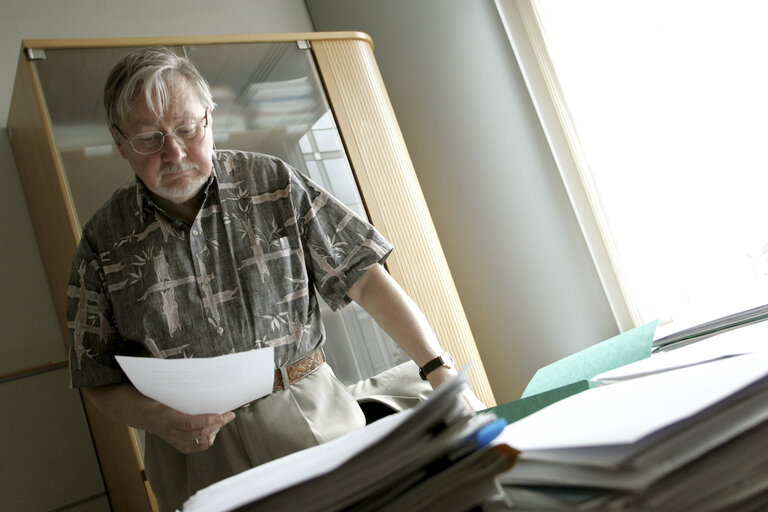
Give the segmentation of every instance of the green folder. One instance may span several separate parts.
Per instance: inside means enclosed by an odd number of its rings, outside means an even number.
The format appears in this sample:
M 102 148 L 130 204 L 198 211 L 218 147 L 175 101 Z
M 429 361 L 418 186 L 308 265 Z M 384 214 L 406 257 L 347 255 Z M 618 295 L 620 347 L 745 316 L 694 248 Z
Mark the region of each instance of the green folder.
M 649 357 L 651 353 L 653 338 L 658 321 L 657 320 L 632 329 L 555 362 L 538 370 L 529 383 L 523 393 L 521 399 L 486 409 L 511 423 L 529 415 L 553 403 L 597 385 L 592 379 L 600 373 Z

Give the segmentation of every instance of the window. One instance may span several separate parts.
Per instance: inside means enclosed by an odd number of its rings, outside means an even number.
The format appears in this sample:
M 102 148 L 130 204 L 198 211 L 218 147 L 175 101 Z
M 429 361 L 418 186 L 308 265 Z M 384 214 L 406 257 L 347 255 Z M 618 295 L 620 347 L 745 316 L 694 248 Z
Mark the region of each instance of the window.
M 759 1 L 739 0 L 727 3 L 704 0 L 583 1 L 553 0 L 514 1 L 496 0 L 541 119 L 621 329 L 659 318 L 658 336 L 768 302 L 768 200 L 768 170 L 763 150 L 768 134 L 765 121 L 768 117 L 768 75 L 764 63 L 768 37 L 764 27 L 768 19 L 768 4 Z

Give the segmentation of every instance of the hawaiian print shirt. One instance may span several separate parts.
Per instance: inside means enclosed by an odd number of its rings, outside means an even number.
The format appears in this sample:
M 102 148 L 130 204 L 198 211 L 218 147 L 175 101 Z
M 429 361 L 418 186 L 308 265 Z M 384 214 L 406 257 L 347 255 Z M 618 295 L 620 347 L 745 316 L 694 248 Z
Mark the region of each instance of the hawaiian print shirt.
M 144 355 L 163 358 L 206 357 L 270 346 L 275 348 L 275 365 L 289 364 L 325 342 L 316 290 L 333 310 L 348 304 L 347 290 L 373 265 L 384 261 L 393 247 L 371 226 L 306 177 L 275 157 L 235 151 L 216 151 L 214 158 L 214 171 L 205 192 L 204 203 L 192 225 L 168 216 L 152 201 L 144 185 L 137 180 L 118 190 L 85 226 L 73 263 L 67 294 L 71 376 L 74 387 L 110 384 L 126 380 L 115 360 L 114 355 Z

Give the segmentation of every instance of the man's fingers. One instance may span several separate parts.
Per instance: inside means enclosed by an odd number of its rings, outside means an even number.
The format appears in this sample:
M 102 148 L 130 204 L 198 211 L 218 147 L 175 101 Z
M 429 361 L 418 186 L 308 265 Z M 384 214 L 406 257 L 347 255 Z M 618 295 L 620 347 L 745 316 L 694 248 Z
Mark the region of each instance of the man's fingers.
M 187 415 L 173 410 L 172 420 L 169 424 L 167 434 L 164 438 L 181 452 L 186 454 L 204 451 L 211 447 L 220 429 L 235 418 L 235 414 L 231 412 L 221 414 Z
M 228 423 L 234 419 L 235 415 L 232 411 L 222 414 L 185 415 L 181 415 L 180 422 L 176 425 L 179 430 L 191 431 L 211 427 L 217 429 Z
M 205 439 L 209 439 L 215 436 L 219 431 L 221 427 L 215 426 L 217 427 L 206 427 L 199 430 L 196 436 L 199 440 Z
M 184 443 L 185 445 L 182 450 L 188 453 L 200 452 L 206 450 L 212 446 L 218 433 L 221 428 L 203 428 L 194 432 L 194 437 Z
M 207 442 L 209 447 L 212 446 L 219 431 L 219 429 L 216 429 L 216 430 L 208 434 L 207 438 Z

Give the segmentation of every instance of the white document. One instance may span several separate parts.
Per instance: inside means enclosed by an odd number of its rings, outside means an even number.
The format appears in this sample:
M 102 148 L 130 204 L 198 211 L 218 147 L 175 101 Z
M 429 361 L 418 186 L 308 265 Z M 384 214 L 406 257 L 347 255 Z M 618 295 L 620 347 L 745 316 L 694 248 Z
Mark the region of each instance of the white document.
M 670 351 L 658 352 L 650 357 L 597 375 L 592 379 L 606 383 L 619 381 L 704 363 L 718 359 L 758 352 L 768 352 L 768 322 L 746 326 L 735 330 L 725 332 L 714 336 Z
M 716 404 L 745 387 L 768 376 L 768 354 L 756 353 L 731 357 L 598 387 L 568 397 L 506 427 L 501 438 L 511 446 L 522 451 L 521 457 L 526 458 L 528 451 L 570 448 L 582 448 L 612 445 L 628 445 Z
M 272 347 L 207 358 L 166 359 L 143 357 L 116 356 L 117 361 L 132 383 L 141 393 L 178 411 L 188 414 L 224 413 L 271 393 L 274 381 L 274 351 Z

